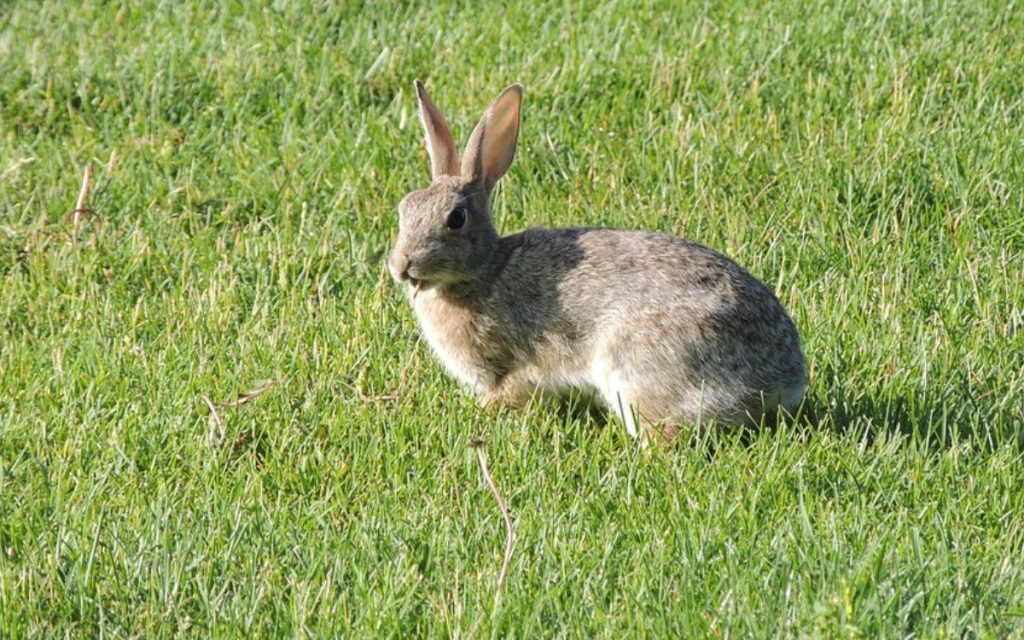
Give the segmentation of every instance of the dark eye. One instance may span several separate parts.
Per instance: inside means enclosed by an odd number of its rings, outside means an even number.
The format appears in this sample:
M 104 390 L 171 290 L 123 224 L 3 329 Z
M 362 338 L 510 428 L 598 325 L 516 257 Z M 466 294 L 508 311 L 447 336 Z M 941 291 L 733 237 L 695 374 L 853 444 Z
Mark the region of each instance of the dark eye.
M 447 228 L 451 230 L 455 230 L 460 229 L 464 226 L 467 219 L 467 210 L 463 207 L 459 207 L 452 210 L 448 215 L 445 223 Z

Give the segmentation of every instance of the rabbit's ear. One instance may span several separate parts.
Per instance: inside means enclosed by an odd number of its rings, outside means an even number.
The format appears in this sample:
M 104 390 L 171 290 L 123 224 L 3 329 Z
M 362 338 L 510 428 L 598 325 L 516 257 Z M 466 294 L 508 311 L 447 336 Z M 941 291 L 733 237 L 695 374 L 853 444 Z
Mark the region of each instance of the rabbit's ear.
M 458 158 L 452 134 L 444 116 L 429 97 L 422 82 L 415 80 L 415 86 L 419 102 L 421 123 L 424 129 L 428 153 L 431 159 L 431 166 L 432 176 L 435 180 L 442 176 L 453 176 L 458 175 Z
M 462 164 L 462 176 L 464 180 L 480 183 L 489 191 L 506 172 L 513 161 L 518 136 L 523 88 L 518 84 L 513 84 L 504 90 L 489 107 L 474 130 L 466 147 Z

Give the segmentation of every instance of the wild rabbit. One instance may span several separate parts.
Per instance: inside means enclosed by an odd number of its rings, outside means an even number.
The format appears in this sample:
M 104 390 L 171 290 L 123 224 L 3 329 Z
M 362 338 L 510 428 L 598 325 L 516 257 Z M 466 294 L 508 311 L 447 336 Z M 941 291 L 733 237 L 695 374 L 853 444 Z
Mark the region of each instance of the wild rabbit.
M 387 263 L 394 281 L 405 284 L 420 327 L 437 356 L 453 375 L 473 388 L 485 405 L 520 405 L 536 394 L 561 394 L 573 388 L 596 393 L 624 422 L 631 436 L 669 440 L 682 425 L 714 420 L 721 424 L 752 423 L 780 407 L 793 412 L 808 387 L 798 331 L 773 293 L 730 259 L 699 244 L 662 234 L 593 228 L 531 229 L 500 238 L 490 217 L 490 193 L 513 161 L 519 128 L 522 86 L 511 85 L 490 105 L 471 135 L 460 164 L 448 124 L 419 81 L 415 82 L 433 177 L 430 187 L 407 194 L 399 205 L 399 235 Z

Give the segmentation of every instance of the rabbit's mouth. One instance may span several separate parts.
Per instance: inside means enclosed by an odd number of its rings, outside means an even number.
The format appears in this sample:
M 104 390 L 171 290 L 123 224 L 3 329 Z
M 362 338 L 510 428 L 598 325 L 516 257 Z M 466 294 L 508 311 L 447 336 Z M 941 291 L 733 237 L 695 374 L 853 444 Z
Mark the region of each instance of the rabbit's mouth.
M 414 290 L 428 290 L 437 287 L 445 287 L 460 280 L 454 274 L 444 269 L 426 269 L 421 266 L 417 266 L 406 270 L 402 275 L 405 282 L 409 284 Z

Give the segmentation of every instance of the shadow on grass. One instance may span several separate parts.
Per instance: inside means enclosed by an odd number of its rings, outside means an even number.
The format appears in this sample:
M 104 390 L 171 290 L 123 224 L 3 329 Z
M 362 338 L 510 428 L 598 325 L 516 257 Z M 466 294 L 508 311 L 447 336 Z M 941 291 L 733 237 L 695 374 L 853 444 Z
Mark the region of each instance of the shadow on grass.
M 991 450 L 1011 443 L 1024 451 L 1024 407 L 993 403 L 980 403 L 968 393 L 959 394 L 928 390 L 908 392 L 902 394 L 865 392 L 851 397 L 838 388 L 821 394 L 812 394 L 804 402 L 798 413 L 797 423 L 808 428 L 829 430 L 842 435 L 856 434 L 870 443 L 882 435 L 901 435 L 932 450 L 944 449 L 965 442 Z
M 703 447 L 711 457 L 719 447 L 734 439 L 746 447 L 765 431 L 774 432 L 782 426 L 810 431 L 830 431 L 838 435 L 858 437 L 869 444 L 881 436 L 900 435 L 933 451 L 942 450 L 966 442 L 989 451 L 1011 443 L 1024 453 L 1024 406 L 1014 406 L 1010 403 L 994 404 L 979 403 L 968 394 L 958 395 L 952 392 L 912 392 L 903 394 L 866 392 L 855 396 L 846 395 L 841 387 L 832 387 L 809 395 L 793 416 L 780 412 L 770 414 L 757 426 L 724 427 L 712 425 L 682 430 L 673 446 Z M 608 428 L 624 429 L 619 420 L 590 395 L 572 394 L 553 404 L 565 424 L 575 423 L 585 428 L 576 430 L 576 437 L 592 437 L 597 430 Z M 563 441 L 563 447 L 573 448 L 580 445 L 571 438 Z

